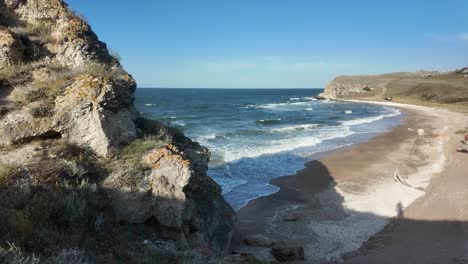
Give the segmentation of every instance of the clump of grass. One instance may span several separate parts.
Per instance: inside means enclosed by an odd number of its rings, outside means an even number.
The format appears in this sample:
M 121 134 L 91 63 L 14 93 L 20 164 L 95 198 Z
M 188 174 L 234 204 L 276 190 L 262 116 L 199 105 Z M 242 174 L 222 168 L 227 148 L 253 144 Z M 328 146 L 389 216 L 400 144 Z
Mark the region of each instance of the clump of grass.
M 89 74 L 96 77 L 100 77 L 104 78 L 108 80 L 117 80 L 121 78 L 121 77 L 125 75 L 125 72 L 119 67 L 112 67 L 112 65 L 99 63 L 89 63 L 84 66 L 80 72 L 82 74 Z
M 33 66 L 32 64 L 14 64 L 7 67 L 4 67 L 0 69 L 0 90 L 2 87 L 6 87 L 10 85 L 14 85 L 19 84 L 25 81 L 29 78 L 30 78 L 30 71 L 32 70 Z
M 30 113 L 34 118 L 38 118 L 49 117 L 53 116 L 53 114 L 54 104 L 51 102 L 44 101 L 30 108 Z
M 0 164 L 0 187 L 4 187 L 7 186 L 13 182 L 18 175 L 18 169 L 13 166 L 4 164 Z
M 158 121 L 144 118 L 137 118 L 137 124 L 138 128 L 142 131 L 143 137 L 161 141 L 167 143 L 167 144 L 171 143 L 182 142 L 186 139 L 181 129 L 174 127 L 172 127 L 166 124 L 166 125 Z
M 33 102 L 43 99 L 45 99 L 47 95 L 46 94 L 43 90 L 37 89 L 38 90 L 34 90 L 28 91 L 25 95 L 25 100 L 30 103 Z
M 119 183 L 123 186 L 127 186 L 132 188 L 136 187 L 137 180 L 145 171 L 149 170 L 149 167 L 142 163 L 142 157 L 151 151 L 151 150 L 163 147 L 166 143 L 156 140 L 146 139 L 137 139 L 132 142 L 119 152 L 115 160 L 110 163 L 109 169 L 118 175 L 118 179 Z
M 122 58 L 118 52 L 114 50 L 110 49 L 112 50 L 109 50 L 109 53 L 112 58 L 117 62 L 120 62 Z
M 66 169 L 66 165 L 62 162 L 54 159 L 44 159 L 39 162 L 28 165 L 28 171 L 33 183 L 36 185 L 38 184 L 43 185 L 57 185 L 64 182 L 69 179 L 66 177 L 69 176 Z
M 54 40 L 51 34 L 51 29 L 50 25 L 47 24 L 49 23 L 41 22 L 37 22 L 39 23 L 32 24 L 28 24 L 25 29 L 26 32 L 31 35 L 37 38 L 40 42 L 44 43 L 48 43 L 53 41 Z

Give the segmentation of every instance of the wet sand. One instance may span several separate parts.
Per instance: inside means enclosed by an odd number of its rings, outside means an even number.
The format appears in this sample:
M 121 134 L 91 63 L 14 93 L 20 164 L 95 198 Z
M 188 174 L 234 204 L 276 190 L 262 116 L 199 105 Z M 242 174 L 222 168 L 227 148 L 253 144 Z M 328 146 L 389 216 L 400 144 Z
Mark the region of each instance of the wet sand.
M 429 221 L 437 214 L 454 216 L 445 212 L 450 198 L 446 197 L 447 188 L 454 188 L 443 181 L 436 186 L 439 175 L 463 173 L 463 169 L 452 164 L 453 149 L 459 136 L 453 133 L 467 125 L 467 119 L 460 114 L 415 106 L 391 104 L 406 114 L 403 124 L 362 144 L 341 150 L 307 163 L 305 168 L 294 175 L 274 179 L 271 183 L 280 187 L 280 191 L 274 194 L 256 199 L 238 211 L 240 225 L 234 237 L 232 247 L 234 251 L 252 254 L 265 261 L 273 261 L 269 247 L 253 247 L 245 245 L 241 239 L 247 235 L 263 234 L 278 242 L 301 245 L 305 252 L 305 260 L 301 263 L 320 263 L 341 262 L 345 259 L 350 263 L 394 263 L 385 261 L 394 253 L 379 251 L 393 247 L 397 252 L 401 243 L 394 239 L 393 233 L 401 232 L 401 239 L 408 235 L 406 229 L 395 228 L 395 222 L 414 218 L 413 225 L 420 220 Z M 433 213 L 431 209 L 436 208 L 438 203 L 440 208 L 439 213 Z M 392 239 L 386 240 L 379 236 L 387 237 L 392 232 Z M 436 197 L 437 202 L 429 201 L 427 197 Z M 458 220 L 464 220 L 468 210 Z M 424 235 L 426 231 L 420 229 L 419 234 Z M 423 129 L 425 133 L 418 133 L 417 129 Z M 373 236 L 360 250 L 361 245 Z M 422 210 L 425 199 L 427 208 Z M 399 263 L 404 263 L 404 255 Z M 468 159 L 468 156 L 458 157 Z M 460 207 L 468 208 L 464 204 Z M 455 178 L 453 184 L 457 185 Z M 396 180 L 395 170 L 398 176 Z M 459 203 L 465 203 L 460 199 Z

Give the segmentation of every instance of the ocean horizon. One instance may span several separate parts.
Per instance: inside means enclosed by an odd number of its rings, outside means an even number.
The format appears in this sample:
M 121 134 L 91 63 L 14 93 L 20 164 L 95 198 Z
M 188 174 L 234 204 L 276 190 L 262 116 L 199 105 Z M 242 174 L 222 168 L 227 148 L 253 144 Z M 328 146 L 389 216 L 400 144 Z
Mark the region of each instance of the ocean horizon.
M 349 146 L 366 141 L 389 130 L 400 123 L 402 115 L 397 109 L 385 106 L 371 104 L 315 100 L 315 96 L 324 89 L 262 89 L 168 88 L 139 88 L 136 92 L 136 108 L 146 117 L 158 120 L 180 129 L 189 137 L 207 147 L 212 153 L 208 174 L 222 187 L 225 199 L 237 210 L 253 199 L 277 192 L 279 188 L 268 183 L 273 179 L 281 176 L 290 175 L 303 168 L 313 154 Z

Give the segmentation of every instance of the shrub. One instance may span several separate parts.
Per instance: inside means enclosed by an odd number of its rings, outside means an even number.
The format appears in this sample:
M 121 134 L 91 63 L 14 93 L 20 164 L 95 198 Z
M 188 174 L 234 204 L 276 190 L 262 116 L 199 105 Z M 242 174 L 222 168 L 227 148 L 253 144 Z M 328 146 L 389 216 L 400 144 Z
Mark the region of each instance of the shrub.
M 18 170 L 14 167 L 10 165 L 0 164 L 0 187 L 2 187 L 7 186 L 13 182 L 18 174 Z
M 87 208 L 87 202 L 85 198 L 79 192 L 75 191 L 71 191 L 67 193 L 66 193 L 64 198 L 63 199 L 63 209 L 62 216 L 65 222 L 72 223 L 82 218 L 86 214 Z
M 51 117 L 53 114 L 54 105 L 50 102 L 42 102 L 30 108 L 30 113 L 33 117 L 37 118 L 46 117 Z

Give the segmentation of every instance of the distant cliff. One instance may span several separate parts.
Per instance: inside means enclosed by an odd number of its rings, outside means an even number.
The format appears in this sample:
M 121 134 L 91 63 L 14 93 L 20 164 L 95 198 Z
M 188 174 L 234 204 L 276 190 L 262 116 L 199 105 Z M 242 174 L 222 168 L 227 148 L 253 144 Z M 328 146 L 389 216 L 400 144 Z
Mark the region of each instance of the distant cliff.
M 84 19 L 72 12 L 62 0 L 0 0 L 0 262 L 35 263 L 39 262 L 56 263 L 202 263 L 226 254 L 236 222 L 235 213 L 222 197 L 220 187 L 207 174 L 210 152 L 174 129 L 140 117 L 133 104 L 136 82 L 120 65 L 119 56 L 109 51 L 105 43 L 101 42 Z
M 445 104 L 466 107 L 468 103 L 468 68 L 464 68 L 458 70 L 447 72 L 436 72 L 422 71 L 410 73 L 395 73 L 378 75 L 358 76 L 340 76 L 328 83 L 324 92 L 320 95 L 325 99 L 335 100 L 348 99 L 377 100 L 382 100 L 386 97 L 392 97 L 394 101 L 401 102 L 421 104 Z

